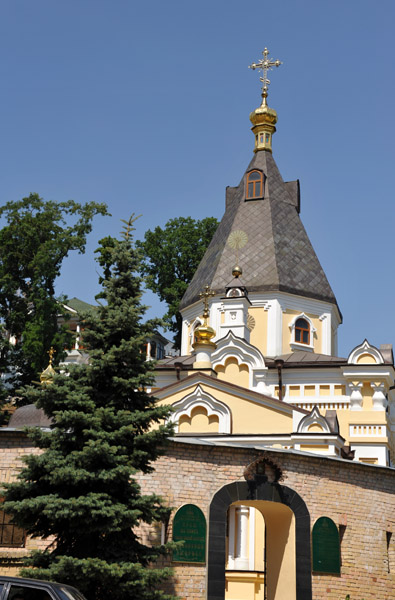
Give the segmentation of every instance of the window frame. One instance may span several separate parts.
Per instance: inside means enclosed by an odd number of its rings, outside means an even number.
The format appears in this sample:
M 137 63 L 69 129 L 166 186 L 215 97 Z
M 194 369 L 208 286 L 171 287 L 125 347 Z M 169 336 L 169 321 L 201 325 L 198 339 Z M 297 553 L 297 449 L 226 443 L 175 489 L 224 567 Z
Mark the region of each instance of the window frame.
M 247 173 L 246 178 L 246 187 L 245 200 L 247 201 L 259 199 L 263 199 L 264 195 L 264 179 L 263 172 L 257 169 L 254 169 Z M 260 178 L 251 180 L 250 179 L 253 174 L 258 174 Z M 251 196 L 249 192 L 250 184 L 252 185 L 253 189 L 253 193 Z M 259 183 L 259 188 L 260 194 L 256 193 L 256 188 Z
M 13 523 L 11 515 L 2 509 L 0 509 L 0 548 L 25 548 L 26 544 L 26 531 Z M 15 530 L 19 531 L 21 535 L 22 541 L 15 543 L 4 543 L 3 539 L 5 527 L 11 527 L 11 540 L 13 540 Z M 10 518 L 10 522 L 5 521 L 7 514 Z
M 295 321 L 295 325 L 294 329 L 295 333 L 295 342 L 298 343 L 306 345 L 310 345 L 310 338 L 311 336 L 310 325 L 306 319 L 302 317 L 300 317 Z M 303 321 L 306 325 L 307 326 L 303 327 L 299 324 L 298 326 L 299 321 Z M 306 333 L 307 331 L 307 341 L 303 340 L 305 331 Z M 300 339 L 296 338 L 300 337 Z
M 317 332 L 310 318 L 304 313 L 299 313 L 301 314 L 296 315 L 289 325 L 291 333 L 291 339 L 290 346 L 292 350 L 303 350 L 313 352 L 314 350 L 314 334 Z M 306 342 L 296 340 L 296 324 L 299 319 L 303 319 L 307 324 L 309 328 L 309 343 L 304 343 Z M 300 331 L 307 331 L 304 329 Z

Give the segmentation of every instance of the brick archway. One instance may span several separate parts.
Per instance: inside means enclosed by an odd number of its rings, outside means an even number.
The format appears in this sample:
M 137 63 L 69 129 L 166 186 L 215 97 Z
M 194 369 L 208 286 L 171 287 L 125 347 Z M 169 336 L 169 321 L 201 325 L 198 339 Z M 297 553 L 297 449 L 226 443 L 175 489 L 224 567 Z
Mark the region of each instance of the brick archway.
M 214 496 L 210 505 L 209 518 L 208 560 L 207 575 L 207 600 L 225 600 L 225 576 L 226 554 L 225 543 L 226 535 L 227 513 L 229 507 L 232 503 L 240 501 L 266 501 L 283 504 L 291 509 L 295 517 L 296 586 L 296 600 L 312 600 L 310 524 L 310 516 L 305 503 L 295 491 L 278 483 L 259 482 L 251 482 L 247 481 L 229 484 L 220 489 Z

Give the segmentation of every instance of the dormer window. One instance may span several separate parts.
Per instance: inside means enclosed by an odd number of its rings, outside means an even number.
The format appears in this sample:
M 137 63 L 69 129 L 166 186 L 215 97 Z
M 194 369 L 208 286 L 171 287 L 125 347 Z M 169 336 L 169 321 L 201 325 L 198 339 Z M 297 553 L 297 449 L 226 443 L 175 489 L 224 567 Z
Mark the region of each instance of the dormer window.
M 246 183 L 246 200 L 250 200 L 264 197 L 263 196 L 263 173 L 259 171 L 255 170 L 248 173 Z
M 310 326 L 308 322 L 303 318 L 298 318 L 295 323 L 295 342 L 308 345 L 310 344 Z

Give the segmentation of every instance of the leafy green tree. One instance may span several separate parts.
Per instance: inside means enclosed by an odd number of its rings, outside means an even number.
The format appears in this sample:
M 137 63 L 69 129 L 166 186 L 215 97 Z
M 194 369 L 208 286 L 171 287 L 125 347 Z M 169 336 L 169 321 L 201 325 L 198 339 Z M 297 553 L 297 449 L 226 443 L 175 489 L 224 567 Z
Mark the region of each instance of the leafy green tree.
M 164 422 L 169 414 L 169 407 L 160 407 L 144 389 L 152 384 L 152 366 L 141 349 L 153 330 L 155 322 L 140 322 L 146 309 L 141 304 L 140 278 L 136 276 L 139 260 L 130 236 L 131 221 L 123 239 L 106 238 L 100 242 L 98 261 L 103 269 L 101 298 L 103 302 L 85 317 L 84 344 L 89 348 L 90 365 L 70 367 L 67 374 L 55 375 L 52 383 L 39 389 L 32 387 L 26 389 L 25 395 L 53 419 L 52 431 L 31 430 L 29 435 L 44 453 L 28 456 L 17 482 L 7 486 L 4 509 L 13 515 L 14 522 L 35 537 L 54 537 L 54 542 L 44 551 L 34 551 L 24 564 L 35 568 L 22 571 L 23 575 L 74 584 L 91 600 L 162 600 L 171 598 L 156 587 L 169 575 L 168 569 L 152 568 L 150 564 L 167 551 L 166 546 L 150 547 L 142 544 L 136 533 L 136 527 L 142 522 L 149 523 L 162 521 L 168 517 L 168 512 L 157 495 L 143 496 L 134 476 L 137 472 L 150 473 L 153 469 L 152 464 L 161 453 L 172 427 Z
M 179 350 L 181 343 L 181 332 L 182 320 L 179 311 L 179 304 L 218 226 L 218 220 L 213 217 L 208 217 L 201 220 L 195 220 L 190 217 L 180 217 L 169 220 L 163 229 L 158 226 L 153 231 L 149 230 L 145 233 L 144 241 L 138 241 L 137 246 L 142 249 L 145 257 L 142 267 L 142 271 L 145 276 L 147 287 L 159 296 L 160 300 L 165 301 L 169 308 L 163 318 L 166 327 L 175 333 L 174 340 L 175 347 Z
M 45 201 L 35 193 L 19 201 L 7 203 L 0 208 L 0 215 L 6 224 L 0 231 L 0 318 L 6 338 L 13 337 L 17 345 L 5 347 L 1 369 L 8 368 L 10 376 L 8 382 L 11 391 L 34 380 L 46 364 L 48 359 L 47 352 L 52 345 L 56 349 L 58 360 L 62 355 L 64 347 L 70 343 L 67 327 L 58 328 L 58 317 L 63 307 L 55 297 L 55 281 L 59 274 L 64 258 L 73 250 L 83 253 L 85 249 L 86 239 L 92 228 L 92 219 L 96 214 L 107 215 L 106 205 L 92 202 L 82 205 L 71 200 L 64 202 Z

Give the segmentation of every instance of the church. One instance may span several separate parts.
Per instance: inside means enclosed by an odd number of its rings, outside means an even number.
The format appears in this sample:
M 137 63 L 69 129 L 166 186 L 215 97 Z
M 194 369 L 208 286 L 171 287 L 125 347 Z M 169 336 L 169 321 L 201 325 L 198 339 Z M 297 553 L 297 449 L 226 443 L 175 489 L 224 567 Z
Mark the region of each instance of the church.
M 143 493 L 159 493 L 173 510 L 169 521 L 141 529 L 144 542 L 184 541 L 167 561 L 174 571 L 166 589 L 183 600 L 323 600 L 388 600 L 395 597 L 395 369 L 391 344 L 373 345 L 362 335 L 346 357 L 338 357 L 337 334 L 343 314 L 302 223 L 300 182 L 284 182 L 271 150 L 277 122 L 277 112 L 268 106 L 268 70 L 282 63 L 270 59 L 265 48 L 262 59 L 250 67 L 262 70 L 262 103 L 250 115 L 254 139 L 253 156 L 236 187 L 227 187 L 223 218 L 181 302 L 182 344 L 180 356 L 165 357 L 157 361 L 154 386 L 150 391 L 160 404 L 172 405 L 175 434 L 151 474 L 138 477 Z M 29 451 L 29 443 L 20 428 L 36 418 L 27 406 L 15 412 L 8 426 L 0 430 L 0 446 L 9 450 L 0 471 L 8 481 L 17 467 L 20 454 Z M 25 548 L 0 548 L 0 567 L 14 568 Z
M 277 112 L 268 106 L 267 70 L 282 63 L 270 59 L 265 48 L 262 60 L 250 66 L 262 70 L 262 104 L 250 114 L 254 139 L 253 157 L 236 187 L 227 187 L 224 216 L 180 304 L 183 322 L 181 355 L 159 361 L 152 393 L 160 403 L 171 404 L 176 433 L 167 454 L 150 477 L 142 478 L 143 489 L 158 491 L 174 508 L 172 522 L 162 527 L 162 539 L 184 540 L 184 547 L 172 557 L 175 576 L 172 591 L 186 600 L 308 600 L 349 598 L 358 600 L 395 598 L 395 480 L 392 460 L 395 455 L 395 373 L 392 345 L 372 346 L 363 336 L 345 358 L 337 355 L 337 332 L 343 318 L 335 296 L 300 219 L 301 197 L 299 180 L 285 183 L 274 159 L 271 145 L 277 122 Z

